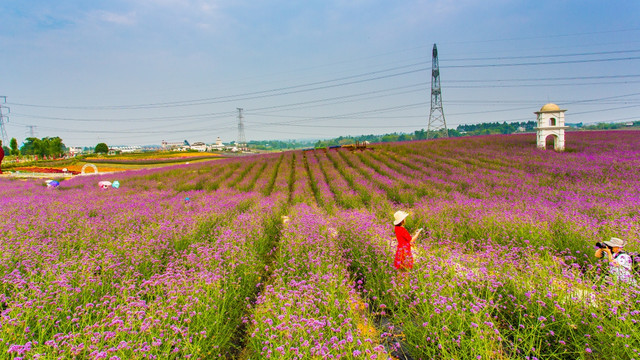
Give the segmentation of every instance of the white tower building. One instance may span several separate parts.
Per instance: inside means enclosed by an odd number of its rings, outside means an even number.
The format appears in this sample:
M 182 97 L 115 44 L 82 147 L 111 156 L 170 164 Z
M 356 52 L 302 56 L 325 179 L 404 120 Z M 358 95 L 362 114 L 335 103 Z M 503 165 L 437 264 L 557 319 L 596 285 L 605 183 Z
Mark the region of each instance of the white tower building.
M 537 115 L 537 147 L 541 149 L 546 149 L 546 141 L 549 136 L 553 136 L 554 142 L 554 150 L 559 151 L 564 151 L 565 147 L 565 131 L 568 127 L 565 126 L 565 118 L 564 114 L 566 110 L 562 110 L 556 104 L 548 103 L 543 106 L 539 111 L 534 113 Z

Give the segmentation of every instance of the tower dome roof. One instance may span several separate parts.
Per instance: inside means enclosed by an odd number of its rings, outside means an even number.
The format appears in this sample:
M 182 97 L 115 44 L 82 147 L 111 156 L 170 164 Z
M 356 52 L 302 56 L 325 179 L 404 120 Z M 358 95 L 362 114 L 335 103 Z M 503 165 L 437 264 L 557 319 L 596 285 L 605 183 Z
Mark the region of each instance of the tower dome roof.
M 559 106 L 553 103 L 546 103 L 540 110 L 540 112 L 545 112 L 558 111 L 560 110 Z

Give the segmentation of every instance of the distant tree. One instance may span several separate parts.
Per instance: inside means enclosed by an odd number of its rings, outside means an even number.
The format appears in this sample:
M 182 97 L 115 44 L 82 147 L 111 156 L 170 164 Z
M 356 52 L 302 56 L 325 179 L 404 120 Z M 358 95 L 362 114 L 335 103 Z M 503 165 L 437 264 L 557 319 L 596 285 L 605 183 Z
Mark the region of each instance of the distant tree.
M 26 155 L 38 155 L 42 156 L 43 154 L 42 140 L 34 137 L 30 137 L 25 139 L 25 141 L 20 149 L 21 154 Z
M 45 151 L 48 156 L 60 157 L 66 152 L 66 148 L 62 141 L 61 137 L 55 137 L 51 138 L 44 138 L 44 146 L 47 146 Z
M 419 140 L 423 140 L 427 138 L 427 132 L 423 129 L 419 130 L 414 131 L 414 139 Z
M 52 156 L 56 157 L 60 156 L 66 152 L 66 148 L 62 141 L 62 139 L 58 137 L 47 137 L 40 139 L 33 137 L 28 137 L 20 149 L 20 153 L 24 155 Z
M 106 143 L 98 143 L 95 147 L 94 152 L 97 153 L 102 153 L 107 154 L 109 150 L 109 149 Z
M 382 135 L 381 141 L 384 142 L 393 142 L 398 141 L 398 135 L 396 134 L 387 134 L 383 136 Z
M 348 138 L 343 138 L 338 140 L 338 144 L 342 146 L 342 145 L 346 145 L 354 143 L 354 139 L 350 137 L 346 137 Z
M 29 137 L 27 138 L 26 138 L 23 144 L 20 148 L 20 151 L 22 155 L 35 155 L 36 144 L 40 141 L 38 138 L 33 137 Z
M 248 142 L 248 147 L 252 149 L 267 150 L 293 149 L 310 147 L 314 146 L 314 141 L 295 141 L 263 140 L 260 141 L 252 140 Z
M 10 141 L 10 155 L 19 155 L 20 153 L 18 146 L 17 140 L 14 138 L 13 137 Z
M 421 129 L 408 134 L 400 133 L 396 133 L 380 135 L 365 135 L 353 137 L 340 137 L 324 140 L 320 140 L 315 143 L 316 148 L 338 145 L 350 144 L 356 141 L 368 141 L 371 143 L 416 140 L 420 140 L 447 137 L 443 130 L 429 130 Z M 533 131 L 537 125 L 536 121 L 518 122 L 514 122 L 508 123 L 504 122 L 483 123 L 468 125 L 459 125 L 454 129 L 448 129 L 448 137 L 456 137 L 480 135 L 501 134 L 509 134 L 518 132 L 518 128 L 522 128 L 526 131 Z M 606 129 L 611 128 L 612 124 L 605 125 L 600 124 L 590 126 L 591 129 Z M 623 124 L 617 124 L 616 127 L 623 127 Z

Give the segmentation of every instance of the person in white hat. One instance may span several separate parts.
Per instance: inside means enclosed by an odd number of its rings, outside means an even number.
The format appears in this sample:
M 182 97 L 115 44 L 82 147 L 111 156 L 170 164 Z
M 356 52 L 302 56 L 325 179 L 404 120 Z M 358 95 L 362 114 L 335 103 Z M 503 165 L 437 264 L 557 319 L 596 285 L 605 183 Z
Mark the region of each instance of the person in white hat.
M 606 254 L 609 261 L 609 271 L 615 280 L 627 283 L 635 283 L 635 279 L 633 277 L 633 265 L 631 256 L 622 250 L 626 244 L 626 241 L 615 237 L 613 237 L 609 240 L 595 245 L 599 247 L 594 255 L 598 258 L 602 258 Z
M 404 226 L 406 217 L 410 214 L 403 211 L 397 211 L 394 215 L 394 220 L 395 232 L 397 239 L 397 248 L 394 261 L 394 266 L 398 271 L 403 272 L 407 271 L 413 268 L 413 260 L 411 248 L 411 243 L 417 239 L 422 230 L 420 228 L 412 237 L 409 232 Z

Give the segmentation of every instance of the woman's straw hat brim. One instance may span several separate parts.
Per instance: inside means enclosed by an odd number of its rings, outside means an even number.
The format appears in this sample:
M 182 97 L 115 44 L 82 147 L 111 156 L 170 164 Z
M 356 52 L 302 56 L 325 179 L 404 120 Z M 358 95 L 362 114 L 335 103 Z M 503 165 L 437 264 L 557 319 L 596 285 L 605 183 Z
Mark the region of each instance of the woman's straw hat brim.
M 613 237 L 609 239 L 611 240 L 605 241 L 604 242 L 605 244 L 612 247 L 623 247 L 626 245 L 626 241 L 615 237 Z
M 398 212 L 394 213 L 394 225 L 396 225 L 396 226 L 402 222 L 409 214 L 407 212 L 401 211 L 396 211 Z

